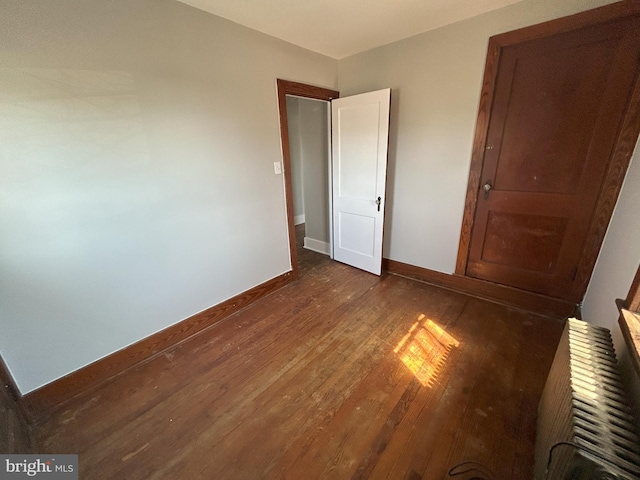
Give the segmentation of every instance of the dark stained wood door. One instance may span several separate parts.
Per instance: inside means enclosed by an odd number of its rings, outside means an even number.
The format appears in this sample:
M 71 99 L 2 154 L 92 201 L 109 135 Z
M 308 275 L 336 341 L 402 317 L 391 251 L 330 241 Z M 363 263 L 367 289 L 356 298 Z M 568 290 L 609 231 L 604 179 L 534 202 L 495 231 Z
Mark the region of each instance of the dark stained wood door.
M 501 47 L 496 68 L 493 99 L 487 124 L 481 173 L 477 181 L 476 205 L 465 275 L 546 295 L 580 302 L 586 286 L 584 280 L 576 277 L 588 259 L 591 237 L 604 234 L 609 218 L 603 220 L 595 214 L 601 201 L 615 202 L 615 197 L 607 199 L 606 179 L 618 144 L 638 76 L 640 53 L 640 16 L 632 15 L 602 23 L 550 34 Z

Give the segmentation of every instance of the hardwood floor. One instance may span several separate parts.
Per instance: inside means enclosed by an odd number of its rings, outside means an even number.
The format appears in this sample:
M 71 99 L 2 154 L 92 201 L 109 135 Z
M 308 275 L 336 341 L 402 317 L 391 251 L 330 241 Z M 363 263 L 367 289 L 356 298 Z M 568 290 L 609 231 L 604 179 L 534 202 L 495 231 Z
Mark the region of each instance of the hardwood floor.
M 29 453 L 32 447 L 30 443 L 30 429 L 26 422 L 20 416 L 18 407 L 12 398 L 3 381 L 0 391 L 0 453 Z
M 481 462 L 498 479 L 531 479 L 537 403 L 561 332 L 560 322 L 394 276 L 377 277 L 332 261 L 325 256 L 304 250 L 300 256 L 300 279 L 159 356 L 119 376 L 69 405 L 66 410 L 42 423 L 37 432 L 37 450 L 42 453 L 79 453 L 81 479 L 306 479 L 313 478 L 448 479 L 447 470 L 462 461 Z M 460 479 L 483 478 L 469 474 L 455 477 Z

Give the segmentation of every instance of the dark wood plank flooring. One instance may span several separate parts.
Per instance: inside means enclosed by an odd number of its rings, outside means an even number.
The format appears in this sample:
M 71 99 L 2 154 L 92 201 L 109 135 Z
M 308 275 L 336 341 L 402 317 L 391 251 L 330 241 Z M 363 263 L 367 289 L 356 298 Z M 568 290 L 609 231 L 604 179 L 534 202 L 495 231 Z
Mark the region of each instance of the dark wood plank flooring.
M 0 453 L 8 453 L 15 454 L 30 453 L 32 448 L 30 441 L 30 429 L 28 424 L 21 417 L 18 411 L 18 407 L 13 399 L 4 380 L 0 386 Z
M 74 403 L 39 426 L 36 440 L 40 453 L 79 453 L 81 479 L 352 479 L 444 479 L 450 468 L 462 461 L 477 461 L 493 472 L 494 479 L 523 479 L 532 478 L 536 407 L 561 331 L 560 322 L 395 276 L 377 277 L 330 260 L 325 256 L 304 250 L 300 252 L 300 279 L 148 362 L 122 374 Z M 469 473 L 456 479 L 484 478 Z

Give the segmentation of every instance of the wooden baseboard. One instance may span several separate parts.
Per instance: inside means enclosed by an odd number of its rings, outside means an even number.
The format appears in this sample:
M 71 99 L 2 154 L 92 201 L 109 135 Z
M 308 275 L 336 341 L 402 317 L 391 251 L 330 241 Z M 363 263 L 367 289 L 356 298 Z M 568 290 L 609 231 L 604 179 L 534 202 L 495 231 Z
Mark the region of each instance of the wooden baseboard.
M 60 409 L 66 401 L 88 391 L 123 372 L 155 356 L 205 329 L 263 297 L 279 289 L 293 280 L 292 272 L 287 272 L 223 302 L 152 335 L 142 340 L 56 380 L 24 396 L 25 407 L 32 422 L 36 422 L 48 413 Z
M 2 387 L 6 397 L 11 401 L 17 405 L 21 404 L 22 397 L 19 391 L 14 382 L 13 378 L 9 372 L 8 368 L 2 357 L 0 355 L 0 382 L 2 383 Z
M 408 264 L 388 259 L 383 259 L 383 268 L 390 273 L 422 281 L 437 286 L 460 292 L 506 305 L 512 306 L 559 319 L 574 315 L 577 305 L 567 301 L 517 289 L 469 277 L 453 274 L 447 274 Z
M 23 399 L 2 357 L 0 355 L 0 380 L 1 384 L 0 399 L 0 453 L 31 453 L 32 447 L 32 441 L 30 427 L 30 418 L 25 407 Z

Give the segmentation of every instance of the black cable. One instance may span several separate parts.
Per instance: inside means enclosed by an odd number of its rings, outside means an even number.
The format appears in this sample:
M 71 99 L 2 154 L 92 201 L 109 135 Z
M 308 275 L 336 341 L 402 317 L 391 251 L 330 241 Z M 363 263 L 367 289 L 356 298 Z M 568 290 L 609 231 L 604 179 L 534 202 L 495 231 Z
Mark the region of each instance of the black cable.
M 549 449 L 549 453 L 547 463 L 543 480 L 547 480 L 549 474 L 549 470 L 552 460 L 553 451 L 558 447 L 563 445 L 567 445 L 572 446 L 577 449 L 584 451 L 613 466 L 618 468 L 620 467 L 609 459 L 600 454 L 600 453 L 590 449 L 583 445 L 577 444 L 573 442 L 567 441 L 558 441 Z
M 451 477 L 473 472 L 479 472 L 483 477 L 474 477 L 470 480 L 492 480 L 496 478 L 493 472 L 483 465 L 477 462 L 469 461 L 464 461 L 449 469 L 448 474 Z M 564 445 L 571 446 L 579 450 L 585 451 L 589 454 L 594 456 L 612 466 L 617 467 L 619 466 L 599 453 L 585 446 L 568 441 L 558 441 L 549 450 L 548 458 L 543 480 L 547 480 L 554 450 L 558 447 Z M 468 467 L 464 470 L 456 471 L 457 470 L 466 466 Z
M 448 474 L 451 478 L 452 477 L 472 472 L 478 472 L 484 476 L 478 477 L 474 477 L 470 480 L 494 480 L 495 478 L 493 472 L 483 465 L 477 462 L 469 461 L 465 461 L 460 463 L 449 469 Z M 469 465 L 466 469 L 461 471 L 455 472 L 455 470 L 463 467 Z

